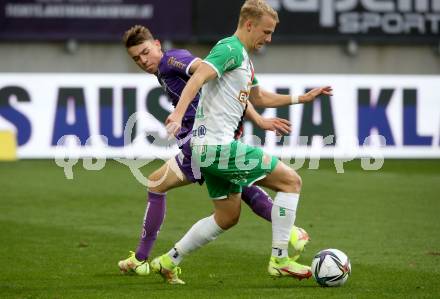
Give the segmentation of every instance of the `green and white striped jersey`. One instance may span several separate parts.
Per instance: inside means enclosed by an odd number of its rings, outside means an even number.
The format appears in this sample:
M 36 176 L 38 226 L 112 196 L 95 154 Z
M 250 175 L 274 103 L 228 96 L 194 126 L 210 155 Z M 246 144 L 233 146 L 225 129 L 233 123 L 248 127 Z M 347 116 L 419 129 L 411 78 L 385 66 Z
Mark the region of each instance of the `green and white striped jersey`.
M 234 140 L 234 133 L 244 112 L 249 95 L 251 87 L 257 85 L 258 83 L 254 75 L 254 69 L 247 52 L 240 40 L 235 35 L 221 40 L 214 46 L 209 54 L 203 61 L 214 69 L 217 73 L 217 78 L 206 83 L 202 88 L 201 96 L 197 110 L 195 122 L 193 128 L 193 132 L 192 145 L 214 145 L 227 144 Z

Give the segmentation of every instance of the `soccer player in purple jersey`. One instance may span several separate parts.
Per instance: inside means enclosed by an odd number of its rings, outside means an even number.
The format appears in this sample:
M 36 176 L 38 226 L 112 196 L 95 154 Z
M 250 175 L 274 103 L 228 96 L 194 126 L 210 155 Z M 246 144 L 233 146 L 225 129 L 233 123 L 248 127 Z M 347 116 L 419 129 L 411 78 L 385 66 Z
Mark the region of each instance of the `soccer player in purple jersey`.
M 197 182 L 202 185 L 204 178 L 194 174 L 191 165 L 191 152 L 189 139 L 191 134 L 200 95 L 200 91 L 192 101 L 184 115 L 180 132 L 176 135 L 181 152 L 176 157 L 172 158 L 149 176 L 148 198 L 141 236 L 136 252 L 131 252 L 127 259 L 119 261 L 118 266 L 123 273 L 133 272 L 143 276 L 149 274 L 149 266 L 147 261 L 165 216 L 166 200 L 166 192 L 174 188 Z M 188 51 L 183 49 L 173 49 L 163 52 L 159 41 L 154 39 L 150 31 L 143 26 L 137 25 L 127 31 L 124 35 L 123 40 L 129 55 L 141 69 L 148 73 L 155 75 L 171 100 L 173 105 L 176 106 L 180 98 L 181 93 L 190 77 L 201 63 L 201 59 L 197 58 Z M 257 215 L 271 222 L 272 199 L 260 187 L 252 186 L 243 189 L 242 199 Z M 290 123 L 286 120 L 278 118 L 264 118 L 256 112 L 251 104 L 245 112 L 247 117 L 264 130 L 270 130 L 285 134 L 290 132 Z M 292 230 L 291 241 L 298 255 L 303 250 L 305 245 L 309 240 L 308 234 L 302 229 L 296 227 Z M 242 131 L 240 125 L 236 132 L 236 138 L 240 137 Z

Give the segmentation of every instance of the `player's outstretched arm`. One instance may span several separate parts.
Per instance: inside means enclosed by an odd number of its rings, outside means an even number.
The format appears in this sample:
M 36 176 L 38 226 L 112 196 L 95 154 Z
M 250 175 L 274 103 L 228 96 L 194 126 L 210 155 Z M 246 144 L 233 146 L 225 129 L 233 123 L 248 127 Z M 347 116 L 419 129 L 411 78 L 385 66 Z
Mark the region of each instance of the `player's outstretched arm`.
M 256 86 L 251 89 L 250 97 L 250 101 L 257 107 L 277 107 L 301 103 L 307 103 L 313 101 L 317 97 L 321 95 L 325 95 L 332 96 L 332 88 L 329 86 L 322 87 L 313 89 L 306 93 L 307 94 L 297 96 L 293 95 L 284 95 L 271 92 L 267 91 L 263 89 L 258 86 Z
M 266 118 L 259 114 L 255 109 L 252 103 L 248 102 L 248 105 L 246 110 L 245 117 L 250 120 L 259 127 L 264 130 L 273 131 L 277 132 L 279 134 L 289 134 L 291 131 L 291 124 L 288 120 L 280 118 L 274 117 L 276 118 Z
M 175 109 L 168 117 L 165 122 L 167 130 L 170 135 L 176 135 L 180 130 L 182 119 L 189 105 L 192 101 L 204 83 L 217 77 L 217 74 L 213 68 L 203 63 L 202 62 L 195 72 L 188 81 L 186 85 L 181 94 L 181 96 Z

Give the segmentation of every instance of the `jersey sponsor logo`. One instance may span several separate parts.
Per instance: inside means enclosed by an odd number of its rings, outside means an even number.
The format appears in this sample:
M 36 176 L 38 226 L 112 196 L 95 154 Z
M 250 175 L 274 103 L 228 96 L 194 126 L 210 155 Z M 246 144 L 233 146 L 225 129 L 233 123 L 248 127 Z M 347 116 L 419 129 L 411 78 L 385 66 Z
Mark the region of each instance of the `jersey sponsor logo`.
M 179 61 L 174 57 L 173 56 L 169 58 L 167 62 L 168 65 L 174 67 L 181 69 L 186 69 L 186 64 L 183 63 Z
M 241 103 L 246 104 L 247 101 L 249 96 L 249 92 L 241 90 L 239 94 L 238 99 Z

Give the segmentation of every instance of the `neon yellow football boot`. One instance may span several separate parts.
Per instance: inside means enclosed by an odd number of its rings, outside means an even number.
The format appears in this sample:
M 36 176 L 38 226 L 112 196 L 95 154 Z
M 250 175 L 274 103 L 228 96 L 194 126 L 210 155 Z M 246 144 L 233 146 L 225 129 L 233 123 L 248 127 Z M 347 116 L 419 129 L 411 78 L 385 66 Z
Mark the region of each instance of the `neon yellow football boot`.
M 312 275 L 311 268 L 308 266 L 302 265 L 296 262 L 292 259 L 288 257 L 280 258 L 274 257 L 272 256 L 269 262 L 268 271 L 270 276 L 277 277 L 291 277 L 296 278 L 300 280 L 310 278 Z
M 308 234 L 304 229 L 294 226 L 291 231 L 290 238 L 290 243 L 292 247 L 293 250 L 291 255 L 291 259 L 295 261 L 298 260 L 298 259 L 304 250 L 306 245 L 307 245 L 310 240 L 310 238 Z
M 150 263 L 152 271 L 161 275 L 167 283 L 172 284 L 185 284 L 185 282 L 178 278 L 178 275 L 181 274 L 181 269 L 175 265 L 171 259 L 168 255 L 169 254 L 164 254 L 164 255 L 157 257 L 150 262 L 152 263 Z
M 130 251 L 129 257 L 125 259 L 118 262 L 118 266 L 121 272 L 125 274 L 131 274 L 135 273 L 139 275 L 144 276 L 148 275 L 150 272 L 149 265 L 147 261 L 138 261 L 135 256 L 134 252 Z

